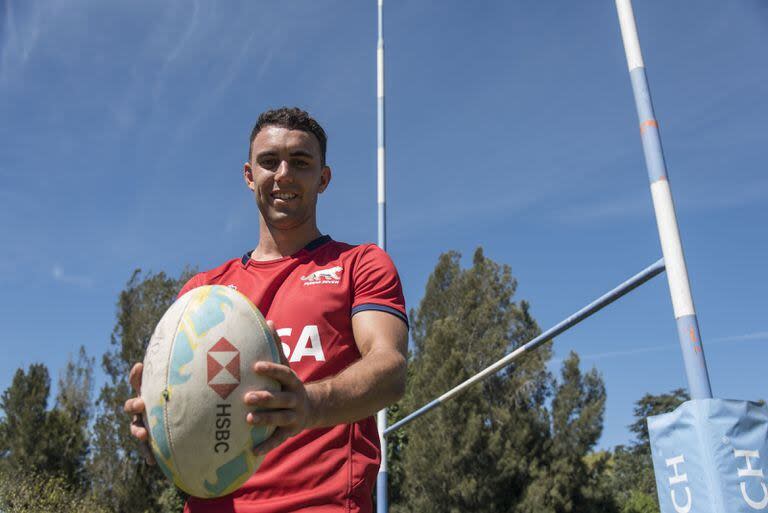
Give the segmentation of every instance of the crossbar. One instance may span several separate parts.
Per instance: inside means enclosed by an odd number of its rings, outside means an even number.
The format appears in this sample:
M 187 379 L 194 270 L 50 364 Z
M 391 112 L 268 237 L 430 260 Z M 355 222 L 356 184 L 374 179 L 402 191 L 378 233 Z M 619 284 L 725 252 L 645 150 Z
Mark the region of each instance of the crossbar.
M 386 436 L 440 405 L 474 384 L 483 380 L 511 364 L 520 355 L 531 350 L 548 341 L 579 323 L 661 273 L 666 269 L 663 258 L 632 277 L 549 329 L 528 342 L 522 345 L 496 362 L 447 392 L 390 426 L 382 433 Z

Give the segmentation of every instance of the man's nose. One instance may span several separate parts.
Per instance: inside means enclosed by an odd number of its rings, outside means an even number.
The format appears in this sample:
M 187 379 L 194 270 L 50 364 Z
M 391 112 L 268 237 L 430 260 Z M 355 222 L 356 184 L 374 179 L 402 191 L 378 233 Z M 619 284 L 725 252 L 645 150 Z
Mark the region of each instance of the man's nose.
M 287 160 L 282 160 L 279 165 L 275 175 L 275 181 L 280 182 L 292 182 L 293 178 L 289 163 Z

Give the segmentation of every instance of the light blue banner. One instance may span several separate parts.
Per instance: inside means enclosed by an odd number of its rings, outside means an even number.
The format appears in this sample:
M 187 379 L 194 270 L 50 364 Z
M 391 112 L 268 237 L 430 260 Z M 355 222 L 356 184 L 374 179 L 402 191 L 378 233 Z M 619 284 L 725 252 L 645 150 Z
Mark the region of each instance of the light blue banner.
M 686 401 L 673 412 L 647 418 L 661 513 L 753 513 L 757 511 L 768 511 L 768 487 L 766 481 L 768 470 L 768 409 L 754 402 L 712 399 Z

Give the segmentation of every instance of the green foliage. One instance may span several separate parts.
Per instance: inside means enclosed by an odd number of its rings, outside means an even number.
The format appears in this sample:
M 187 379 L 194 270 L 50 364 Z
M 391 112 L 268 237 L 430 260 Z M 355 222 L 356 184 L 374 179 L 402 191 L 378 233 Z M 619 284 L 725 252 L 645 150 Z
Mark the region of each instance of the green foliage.
M 108 509 L 117 513 L 131 513 L 163 509 L 175 503 L 172 499 L 177 492 L 156 466 L 149 466 L 144 463 L 137 442 L 130 434 L 130 420 L 123 411 L 124 402 L 134 395 L 128 381 L 129 371 L 133 364 L 141 361 L 156 324 L 175 299 L 178 292 L 191 273 L 187 271 L 177 280 L 163 273 L 145 274 L 136 269 L 119 297 L 117 307 L 117 321 L 111 337 L 110 350 L 103 356 L 102 365 L 108 380 L 99 393 L 97 404 L 97 415 L 93 430 L 93 454 L 89 467 L 92 478 L 92 484 L 96 494 Z
M 530 512 L 587 512 L 612 508 L 612 497 L 605 487 L 599 486 L 607 463 L 604 459 L 593 457 L 588 466 L 586 457 L 599 439 L 602 429 L 606 392 L 601 378 L 595 368 L 583 375 L 579 368 L 579 358 L 573 351 L 563 363 L 560 382 L 556 387 L 551 409 L 552 415 L 551 436 L 546 447 L 544 464 L 534 469 L 535 479 L 526 491 L 520 510 Z
M 688 391 L 682 389 L 676 389 L 668 393 L 657 395 L 649 394 L 645 394 L 641 399 L 637 401 L 634 410 L 635 422 L 628 427 L 636 436 L 636 445 L 641 445 L 650 452 L 650 447 L 648 430 L 646 421 L 647 417 L 670 412 L 689 399 Z
M 31 364 L 26 373 L 21 369 L 17 370 L 9 388 L 4 391 L 0 400 L 0 407 L 3 411 L 4 417 L 0 426 L 0 449 L 2 453 L 2 466 L 12 474 L 28 470 L 45 470 L 49 464 L 49 455 L 46 447 L 41 444 L 46 438 L 47 405 L 50 388 L 50 380 L 48 369 L 42 364 Z
M 406 429 L 392 467 L 393 511 L 509 511 L 526 484 L 529 462 L 519 456 L 532 454 L 543 442 L 541 433 L 546 430 L 546 413 L 544 408 L 550 376 L 543 365 L 551 349 L 544 347 L 512 368 L 463 393 Z M 418 310 L 411 312 L 414 352 L 410 362 L 408 390 L 402 402 L 403 410 L 410 411 L 471 376 L 539 332 L 538 327 L 528 313 L 527 304 L 512 302 L 516 285 L 509 268 L 489 261 L 479 249 L 474 255 L 473 266 L 465 271 L 460 268 L 460 255 L 454 252 L 442 255 L 428 282 L 426 292 Z
M 647 394 L 637 401 L 634 410 L 635 421 L 629 427 L 636 437 L 635 441 L 628 446 L 617 446 L 614 452 L 613 486 L 619 504 L 645 504 L 646 498 L 650 498 L 654 508 L 647 511 L 658 512 L 657 496 L 646 417 L 670 412 L 689 398 L 687 392 L 682 389 L 677 389 L 668 393 L 657 395 Z M 640 508 L 635 511 L 646 511 Z M 642 506 L 631 506 L 638 508 Z
M 589 506 L 613 506 L 607 490 L 596 484 L 605 472 L 607 457 L 588 465 L 583 460 L 601 434 L 606 390 L 596 370 L 582 376 L 577 355 L 572 355 L 564 364 L 561 384 L 556 386 L 545 365 L 552 352 L 548 343 L 491 378 L 464 391 L 430 414 L 388 439 L 390 460 L 390 501 L 393 511 L 448 512 L 479 511 L 487 512 L 526 511 L 587 511 Z M 390 411 L 390 423 L 472 376 L 540 332 L 526 301 L 513 302 L 517 284 L 509 268 L 490 261 L 477 249 L 470 269 L 461 269 L 459 253 L 452 252 L 442 255 L 428 282 L 421 305 L 411 312 L 413 351 L 410 359 L 408 390 L 403 400 Z M 553 396 L 551 412 L 546 402 Z
M 79 513 L 107 513 L 109 512 L 96 502 L 93 497 L 74 487 L 65 478 L 40 472 L 30 473 L 9 472 L 8 470 L 0 470 L 0 511 L 7 513 L 47 513 L 56 512 Z
M 189 273 L 176 280 L 161 274 L 145 276 L 136 271 L 119 297 L 117 323 L 112 336 L 112 349 L 105 354 L 102 362 L 108 381 L 99 394 L 98 415 L 89 434 L 93 409 L 92 396 L 94 359 L 88 357 L 82 347 L 76 359 L 71 358 L 58 381 L 58 390 L 54 407 L 48 411 L 50 384 L 48 369 L 42 364 L 31 365 L 27 371 L 18 369 L 11 385 L 0 398 L 3 416 L 0 420 L 0 470 L 2 474 L 2 511 L 100 511 L 93 503 L 93 497 L 97 497 L 101 507 L 112 512 L 180 512 L 183 508 L 183 497 L 155 467 L 142 464 L 136 441 L 130 436 L 129 419 L 122 411 L 124 401 L 132 394 L 128 382 L 129 366 L 141 359 L 156 323 L 172 302 Z
M 32 472 L 43 473 L 60 478 L 70 486 L 79 487 L 85 484 L 84 465 L 88 449 L 87 425 L 89 420 L 90 388 L 92 380 L 92 363 L 81 346 L 78 361 L 70 360 L 59 382 L 59 389 L 55 407 L 48 411 L 47 406 L 50 390 L 50 380 L 48 369 L 42 364 L 32 364 L 26 373 L 18 368 L 10 387 L 2 394 L 0 405 L 5 417 L 0 421 L 0 467 L 11 475 Z
M 88 480 L 85 464 L 89 446 L 88 424 L 91 417 L 92 408 L 93 371 L 94 359 L 87 356 L 85 349 L 81 346 L 77 360 L 69 360 L 65 369 L 58 381 L 58 390 L 55 409 L 49 414 L 47 433 L 56 435 L 54 447 L 58 450 L 60 465 L 59 474 L 64 476 L 67 482 L 78 487 L 84 487 Z
M 659 513 L 659 509 L 656 497 L 637 490 L 632 490 L 629 495 L 626 501 L 622 506 L 620 513 Z

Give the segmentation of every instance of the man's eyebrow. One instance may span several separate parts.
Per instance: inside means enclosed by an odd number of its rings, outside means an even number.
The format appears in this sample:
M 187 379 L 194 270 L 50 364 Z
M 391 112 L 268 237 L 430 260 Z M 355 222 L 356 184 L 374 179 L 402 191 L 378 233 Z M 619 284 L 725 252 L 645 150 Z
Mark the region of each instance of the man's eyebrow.
M 277 155 L 278 152 L 274 150 L 264 150 L 256 153 L 256 157 L 271 156 Z
M 315 159 L 315 155 L 310 152 L 306 150 L 295 150 L 289 153 L 290 157 L 303 157 L 311 159 Z M 267 157 L 271 157 L 279 155 L 279 151 L 272 149 L 266 149 L 256 153 L 255 156 L 256 158 Z
M 295 157 L 297 156 L 302 157 L 307 157 L 312 159 L 316 157 L 311 153 L 307 151 L 303 150 L 295 150 L 290 153 L 290 156 Z

